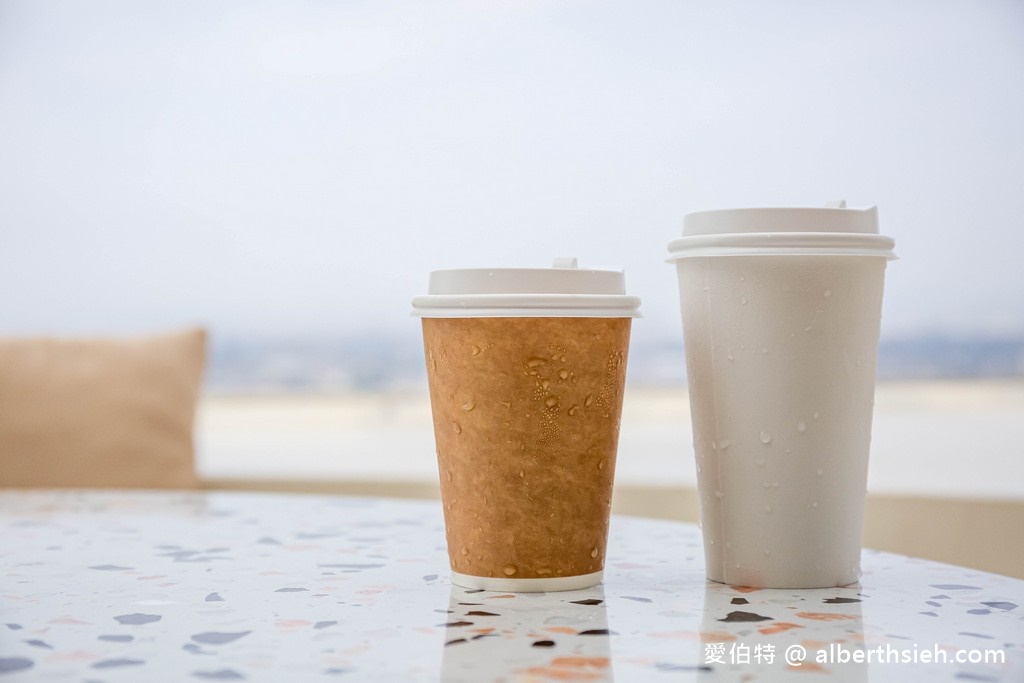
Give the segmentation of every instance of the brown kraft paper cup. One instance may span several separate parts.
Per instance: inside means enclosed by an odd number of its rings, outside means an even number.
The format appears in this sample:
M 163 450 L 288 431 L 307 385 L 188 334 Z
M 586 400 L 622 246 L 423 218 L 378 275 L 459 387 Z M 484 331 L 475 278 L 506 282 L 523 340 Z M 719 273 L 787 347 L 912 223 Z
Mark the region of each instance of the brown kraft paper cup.
M 586 587 L 600 582 L 604 565 L 631 319 L 627 317 L 482 317 L 478 318 L 423 318 L 422 323 L 448 548 L 454 583 L 500 590 L 554 590 Z

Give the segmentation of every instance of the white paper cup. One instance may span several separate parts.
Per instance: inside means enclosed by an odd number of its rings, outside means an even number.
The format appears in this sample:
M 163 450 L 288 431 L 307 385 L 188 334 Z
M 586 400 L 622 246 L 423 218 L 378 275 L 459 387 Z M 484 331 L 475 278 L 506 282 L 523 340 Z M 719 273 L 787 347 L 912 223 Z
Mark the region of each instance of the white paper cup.
M 544 269 L 473 269 L 432 272 L 429 294 L 413 299 L 414 313 L 423 318 L 423 331 L 452 583 L 468 588 L 520 592 L 571 590 L 594 586 L 602 580 L 631 318 L 636 317 L 639 300 L 625 294 L 622 271 L 578 269 L 573 258 Z
M 711 580 L 737 585 L 774 588 L 808 588 L 846 585 L 859 580 L 864 507 L 884 273 L 887 261 L 894 258 L 892 239 L 878 235 L 876 210 L 834 209 L 745 209 L 705 212 L 686 216 L 683 236 L 668 245 L 678 271 L 707 574 Z

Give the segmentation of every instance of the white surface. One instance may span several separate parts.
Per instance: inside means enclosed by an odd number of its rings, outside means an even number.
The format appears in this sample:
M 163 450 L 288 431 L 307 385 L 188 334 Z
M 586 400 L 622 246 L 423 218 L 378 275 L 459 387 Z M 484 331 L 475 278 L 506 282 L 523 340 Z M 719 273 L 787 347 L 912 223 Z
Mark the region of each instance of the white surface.
M 426 390 L 410 394 L 273 397 L 205 397 L 200 406 L 197 426 L 200 474 L 210 478 L 362 480 L 436 482 L 437 474 L 429 401 Z M 877 387 L 868 481 L 868 493 L 1000 498 L 1024 501 L 1024 381 L 883 383 Z M 626 390 L 616 474 L 617 484 L 696 488 L 696 473 L 687 392 L 680 390 Z
M 811 588 L 852 584 L 858 579 L 885 263 L 881 258 L 834 256 L 731 257 L 681 260 L 677 263 L 706 555 L 709 579 L 732 584 L 776 588 Z

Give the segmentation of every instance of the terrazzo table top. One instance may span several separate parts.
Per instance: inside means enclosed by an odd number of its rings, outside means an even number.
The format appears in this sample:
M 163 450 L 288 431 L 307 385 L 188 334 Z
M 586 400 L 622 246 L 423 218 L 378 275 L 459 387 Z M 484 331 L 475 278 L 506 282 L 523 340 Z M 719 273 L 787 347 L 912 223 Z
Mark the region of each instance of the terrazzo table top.
M 866 550 L 862 583 L 854 587 L 808 590 L 751 590 L 706 582 L 699 531 L 694 525 L 614 516 L 604 586 L 562 593 L 518 594 L 466 590 L 450 585 L 439 503 L 284 494 L 42 491 L 0 491 L 0 681 L 378 680 L 393 681 L 1024 681 L 1024 580 Z

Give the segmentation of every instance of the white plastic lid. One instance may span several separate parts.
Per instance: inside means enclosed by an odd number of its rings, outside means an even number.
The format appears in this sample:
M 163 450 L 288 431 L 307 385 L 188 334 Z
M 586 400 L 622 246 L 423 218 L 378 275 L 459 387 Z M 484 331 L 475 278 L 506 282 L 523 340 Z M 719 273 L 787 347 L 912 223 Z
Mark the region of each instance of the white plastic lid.
M 832 255 L 877 256 L 891 260 L 896 258 L 893 239 L 879 234 L 877 208 L 846 208 L 845 201 L 830 202 L 823 208 L 758 208 L 705 211 L 688 214 L 684 219 L 683 237 L 671 241 L 668 246 L 670 253 L 669 261 L 694 257 L 754 255 Z
M 413 315 L 421 317 L 446 318 L 490 317 L 639 317 L 639 297 L 625 295 L 624 273 L 620 270 L 596 269 L 579 269 L 575 258 L 557 258 L 551 268 L 489 268 L 431 271 L 427 295 L 417 296 L 412 301 Z

